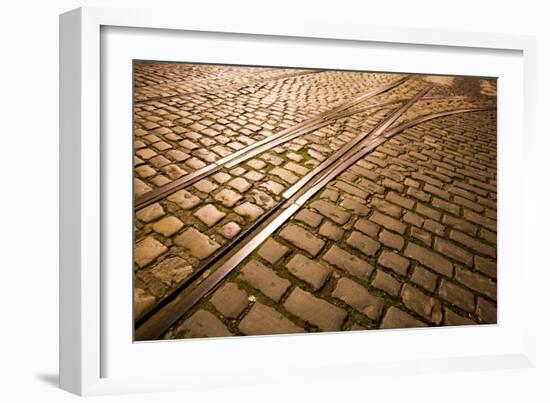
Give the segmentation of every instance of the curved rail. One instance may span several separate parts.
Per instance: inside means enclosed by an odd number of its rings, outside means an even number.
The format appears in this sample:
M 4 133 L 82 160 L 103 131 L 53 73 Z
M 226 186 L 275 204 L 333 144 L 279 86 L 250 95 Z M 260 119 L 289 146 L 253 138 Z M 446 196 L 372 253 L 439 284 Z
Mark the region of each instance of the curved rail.
M 438 118 L 456 114 L 491 110 L 495 107 L 464 108 L 434 113 L 421 116 L 391 129 L 388 128 L 416 102 L 429 91 L 432 86 L 427 86 L 405 105 L 398 109 L 374 129 L 337 156 L 331 157 L 331 163 L 318 166 L 307 179 L 300 182 L 302 186 L 294 186 L 283 195 L 284 199 L 278 203 L 252 226 L 227 245 L 208 261 L 185 283 L 136 323 L 135 340 L 150 340 L 159 338 L 165 331 L 182 317 L 191 308 L 215 287 L 253 251 L 293 215 L 312 197 L 332 180 L 384 142 L 399 133 L 415 125 Z M 212 274 L 207 278 L 196 281 L 206 269 L 212 270 Z
M 165 197 L 170 194 L 190 185 L 224 168 L 229 168 L 275 146 L 323 127 L 340 118 L 340 115 L 350 108 L 375 96 L 388 91 L 404 83 L 410 77 L 405 77 L 388 84 L 374 89 L 351 100 L 347 101 L 336 107 L 311 119 L 299 123 L 241 149 L 217 161 L 143 195 L 135 199 L 135 209 L 138 210 L 147 206 Z

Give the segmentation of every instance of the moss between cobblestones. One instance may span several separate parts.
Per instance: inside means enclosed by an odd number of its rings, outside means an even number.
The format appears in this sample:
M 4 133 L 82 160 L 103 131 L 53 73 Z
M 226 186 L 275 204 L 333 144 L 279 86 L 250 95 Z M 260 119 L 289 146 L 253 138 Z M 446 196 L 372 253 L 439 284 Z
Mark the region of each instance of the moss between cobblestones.
M 249 311 L 251 307 L 250 303 L 241 313 L 238 318 L 231 319 L 226 317 L 222 314 L 216 310 L 215 306 L 210 302 L 210 298 L 214 292 L 210 293 L 207 301 L 202 303 L 202 309 L 206 310 L 210 312 L 216 316 L 231 332 L 238 336 L 245 336 L 239 329 L 237 325 L 240 321 Z M 216 291 L 219 287 L 216 287 Z
M 301 164 L 306 164 L 304 163 L 311 159 L 313 159 L 309 156 L 308 152 L 310 148 L 308 147 L 303 147 L 303 148 L 297 151 L 294 152 L 304 158 L 300 163 Z
M 269 298 L 265 296 L 258 290 L 251 286 L 246 282 L 242 280 L 237 277 L 231 280 L 238 284 L 239 288 L 245 290 L 249 295 L 253 295 L 256 297 L 256 301 L 275 309 L 281 313 L 293 322 L 298 326 L 305 329 L 309 332 L 313 332 L 318 331 L 316 327 L 309 324 L 300 318 L 290 313 L 280 304 L 275 303 L 274 301 Z M 293 287 L 289 287 L 289 288 L 282 297 L 281 301 L 285 300 L 293 289 Z
M 266 266 L 270 268 L 281 277 L 289 280 L 293 284 L 297 285 L 301 288 L 306 290 L 313 293 L 313 287 L 308 283 L 294 276 L 286 270 L 286 265 L 291 259 L 293 255 L 292 253 L 288 253 L 275 264 L 274 265 L 262 258 L 257 252 L 261 246 L 256 249 L 256 250 L 250 257 L 250 259 L 258 261 Z M 284 244 L 289 248 L 290 244 L 283 242 L 284 240 L 277 238 L 277 242 Z M 286 293 L 282 296 L 282 300 L 285 299 Z M 294 251 L 291 247 L 290 251 Z
M 353 315 L 354 322 L 359 322 L 364 326 L 368 328 L 375 328 L 377 323 L 361 313 L 355 310 L 343 302 L 332 297 L 331 294 L 338 280 L 331 275 L 321 289 L 314 291 L 311 285 L 295 277 L 286 270 L 286 264 L 291 258 L 292 254 L 288 254 L 285 258 L 280 260 L 275 267 L 262 259 L 255 251 L 250 258 L 262 262 L 276 271 L 278 275 L 289 280 L 297 286 L 309 292 L 316 296 L 328 301 L 333 305 L 337 306 L 347 311 L 349 315 Z M 333 268 L 333 273 L 338 273 L 339 277 L 345 277 L 343 271 L 337 268 Z M 285 244 L 294 251 L 294 246 L 284 240 L 277 238 L 277 241 Z M 289 288 L 282 297 L 283 302 L 291 292 L 293 288 Z M 269 300 L 270 306 L 281 308 L 282 304 L 276 304 Z M 298 317 L 296 323 L 301 322 L 306 323 Z M 353 278 L 357 281 L 363 283 L 364 280 Z M 285 311 L 289 317 L 294 316 L 286 311 Z M 324 252 L 321 251 L 318 256 Z M 310 326 L 316 330 L 316 327 Z
M 376 326 L 376 323 L 360 313 L 348 307 L 338 300 L 334 300 L 330 297 L 330 293 L 333 288 L 336 280 L 331 276 L 322 288 L 314 294 L 323 297 L 335 305 L 343 307 L 348 311 L 349 316 L 344 326 L 346 329 L 358 323 L 368 328 Z M 263 295 L 245 282 L 238 279 L 237 276 L 241 265 L 228 277 L 239 284 L 239 288 L 245 289 L 250 294 L 255 295 L 258 301 L 272 307 L 276 308 L 290 318 L 296 323 L 313 331 L 317 330 L 299 318 L 295 317 L 287 312 L 282 307 Z M 370 279 L 360 281 L 372 294 L 382 297 L 384 301 L 383 315 L 389 306 L 397 306 L 420 320 L 425 321 L 425 319 L 421 318 L 415 313 L 408 310 L 399 299 L 395 299 L 383 292 L 369 287 L 372 280 L 372 274 Z M 284 266 L 286 262 L 290 257 L 288 254 L 284 259 L 282 259 L 273 267 L 277 273 L 283 277 L 291 279 L 293 284 L 299 284 L 300 288 L 311 289 L 309 285 L 289 274 Z M 376 255 L 372 257 L 368 257 L 352 248 L 348 249 L 345 245 L 345 240 L 349 234 L 349 228 L 347 233 L 342 239 L 339 245 L 349 252 L 372 264 L 375 269 L 380 269 L 376 263 L 377 259 L 384 248 L 380 248 Z M 202 307 L 206 309 L 215 311 L 212 305 L 208 301 L 203 303 L 199 304 L 187 313 L 183 319 L 179 323 Z M 404 281 L 401 276 L 390 274 L 394 277 L 398 278 L 401 283 L 405 282 L 412 284 L 409 280 L 414 267 L 412 264 Z M 441 300 L 434 294 L 422 289 L 425 294 L 434 296 L 441 301 L 443 307 L 453 307 L 453 311 L 462 311 L 454 306 Z M 308 159 L 310 158 L 305 147 L 297 153 Z M 264 262 L 263 259 L 255 252 L 248 258 Z M 404 236 L 406 244 L 413 239 L 407 232 Z M 327 241 L 323 249 L 318 256 L 322 255 L 331 244 Z M 446 225 L 444 238 L 448 238 L 450 229 Z M 289 288 L 282 299 L 284 301 L 293 288 Z M 446 211 L 434 207 L 429 204 L 431 208 L 445 214 Z M 474 316 L 464 312 L 460 316 L 470 317 Z M 296 249 L 283 240 L 281 243 L 286 244 L 291 247 L 291 251 Z M 234 330 L 239 321 L 233 321 L 232 325 Z M 250 305 L 242 314 L 240 320 L 250 308 Z M 411 140 L 417 142 L 418 138 L 412 136 Z M 470 290 L 478 297 L 481 295 L 473 290 Z M 441 280 L 441 276 L 437 273 L 438 278 L 438 284 Z M 334 269 L 335 272 L 342 273 L 340 269 Z
M 352 322 L 351 323 L 351 325 L 345 330 L 350 330 L 350 327 L 356 324 L 360 325 L 367 328 L 368 329 L 376 329 L 377 327 L 377 322 L 371 320 L 371 319 L 364 315 L 354 309 L 352 309 L 348 316 L 348 321 Z M 345 325 L 344 328 L 346 327 Z

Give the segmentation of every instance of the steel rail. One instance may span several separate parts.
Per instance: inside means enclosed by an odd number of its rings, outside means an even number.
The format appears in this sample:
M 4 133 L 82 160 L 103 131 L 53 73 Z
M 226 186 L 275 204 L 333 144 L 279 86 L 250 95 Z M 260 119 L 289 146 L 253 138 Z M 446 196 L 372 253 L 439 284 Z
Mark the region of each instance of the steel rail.
M 369 104 L 353 109 L 351 109 L 339 115 L 339 119 L 351 116 L 365 111 L 371 109 L 378 108 L 382 109 L 388 106 L 401 103 L 408 102 L 411 98 L 402 98 L 388 101 L 383 103 Z M 474 98 L 463 96 L 425 96 L 417 101 L 419 103 L 425 103 L 443 101 L 466 101 L 475 102 Z
M 330 172 L 334 172 L 333 165 L 339 166 L 349 160 L 358 151 L 353 148 L 359 146 L 362 150 L 361 142 L 366 141 L 371 142 L 379 137 L 384 131 L 410 108 L 414 103 L 428 92 L 434 85 L 428 85 L 404 105 L 399 108 L 370 132 L 360 136 L 346 146 L 344 152 L 338 152 L 329 159 L 330 163 L 320 165 L 312 171 L 313 175 L 308 175 L 308 179 L 299 186 L 294 186 L 283 194 L 283 199 L 269 211 L 257 220 L 254 225 L 230 243 L 225 245 L 214 257 L 194 273 L 192 282 L 205 270 L 214 268 L 213 273 L 194 287 L 188 288 L 189 281 L 178 288 L 136 323 L 135 340 L 149 340 L 158 338 L 204 296 L 210 291 L 243 260 L 301 207 L 305 201 L 318 191 L 308 192 L 310 188 L 319 188 L 315 185 L 320 181 L 324 181 L 328 177 L 334 177 Z M 328 176 L 322 173 L 330 169 Z
M 340 114 L 344 112 L 350 108 L 375 96 L 388 91 L 404 83 L 410 77 L 405 77 L 387 85 L 376 88 L 366 93 L 351 100 L 345 102 L 338 106 L 315 117 L 299 123 L 291 127 L 258 141 L 219 160 L 182 177 L 176 180 L 149 192 L 135 199 L 135 209 L 138 210 L 163 198 L 170 194 L 188 186 L 224 168 L 230 168 L 239 163 L 251 158 L 260 153 L 285 142 L 325 126 L 332 123 L 331 119 L 338 119 Z
M 182 289 L 186 287 L 186 285 L 198 279 L 204 270 L 214 262 L 220 259 L 220 256 L 225 253 L 223 248 L 215 252 L 210 258 L 199 265 L 193 274 L 186 279 L 184 281 L 177 289 Z M 269 214 L 282 206 L 286 201 L 284 198 L 275 204 L 268 213 L 258 219 L 255 224 L 245 230 L 240 236 L 245 238 L 251 232 L 256 230 L 258 225 L 266 219 L 268 218 Z M 391 101 L 379 104 L 373 104 L 363 107 L 359 110 L 355 110 L 354 113 L 362 112 L 372 108 L 388 106 L 397 103 L 401 103 L 405 101 L 409 101 L 410 99 Z M 141 323 L 147 320 L 155 311 L 155 307 L 153 310 L 145 314 L 137 323 L 137 327 L 139 327 Z M 316 126 L 315 125 L 315 130 L 323 126 L 331 123 L 331 121 L 326 121 Z M 236 241 L 235 239 L 232 243 Z
M 388 91 L 400 85 L 409 79 L 409 77 L 405 77 L 390 84 L 376 88 L 364 94 L 344 103 L 337 107 L 315 118 L 313 118 L 311 124 L 314 126 L 319 123 L 326 122 L 335 119 L 339 119 L 346 110 L 373 97 Z M 225 165 L 230 168 L 263 151 L 266 149 L 262 149 L 253 155 L 249 156 L 237 156 Z M 271 144 L 271 141 L 265 141 L 274 137 L 272 136 L 263 140 L 262 139 L 263 145 L 260 141 L 250 146 L 257 146 L 259 148 L 266 144 Z M 291 133 L 286 133 L 279 137 L 285 137 L 286 141 L 296 137 Z
M 191 308 L 215 287 L 257 247 L 294 214 L 313 196 L 321 189 L 343 172 L 384 142 L 405 130 L 416 125 L 438 118 L 458 114 L 494 110 L 496 107 L 482 107 L 478 108 L 467 108 L 451 110 L 424 115 L 402 124 L 375 138 L 368 138 L 368 143 L 363 145 L 360 149 L 354 151 L 352 156 L 341 161 L 330 169 L 325 175 L 311 186 L 304 189 L 289 199 L 281 202 L 277 209 L 283 209 L 279 215 L 274 215 L 274 208 L 266 219 L 243 238 L 244 246 L 232 255 L 222 257 L 218 263 L 218 268 L 206 279 L 185 295 L 179 294 L 161 309 L 153 322 L 145 323 L 135 331 L 135 340 L 151 340 L 159 337 Z M 176 315 L 161 315 L 167 312 L 172 313 L 178 311 Z
M 364 157 L 378 146 L 397 134 L 409 128 L 427 121 L 442 117 L 448 116 L 456 114 L 467 113 L 483 111 L 496 110 L 496 107 L 480 107 L 478 108 L 468 108 L 446 111 L 423 115 L 412 120 L 404 123 L 375 138 L 370 138 L 371 142 L 360 149 L 351 157 L 347 159 L 337 166 L 326 172 L 318 179 L 316 183 L 305 192 L 296 202 L 297 205 L 303 206 L 307 200 L 325 186 L 337 176 Z
M 428 85 L 407 102 L 395 111 L 372 131 L 366 134 L 357 136 L 334 154 L 328 159 L 324 161 L 313 170 L 301 178 L 292 186 L 283 193 L 283 198 L 288 198 L 299 190 L 307 183 L 320 174 L 331 165 L 342 158 L 344 158 L 347 153 L 363 141 L 366 137 L 373 138 L 377 137 L 382 133 L 411 107 L 416 102 L 432 89 L 434 85 Z

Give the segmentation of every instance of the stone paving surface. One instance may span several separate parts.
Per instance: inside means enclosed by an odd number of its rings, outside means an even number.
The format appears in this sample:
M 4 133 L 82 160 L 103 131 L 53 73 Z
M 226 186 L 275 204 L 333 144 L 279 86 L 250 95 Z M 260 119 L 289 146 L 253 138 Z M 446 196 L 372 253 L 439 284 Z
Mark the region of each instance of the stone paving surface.
M 387 74 L 371 74 L 298 70 L 262 69 L 256 74 L 249 68 L 230 67 L 228 71 L 220 66 L 203 66 L 170 68 L 160 65 L 156 70 L 148 64 L 135 64 L 136 75 L 167 69 L 171 74 L 166 73 L 157 79 L 172 77 L 178 71 L 182 79 L 169 88 L 177 88 L 177 95 L 161 90 L 155 90 L 155 95 L 161 96 L 151 100 L 139 94 L 152 86 L 137 86 L 148 81 L 136 79 L 136 91 L 134 109 L 134 137 L 135 193 L 137 197 L 166 184 L 266 137 L 333 107 L 347 99 L 352 98 L 369 89 L 396 80 L 398 76 Z M 197 86 L 204 90 L 195 91 Z
M 440 118 L 414 126 L 388 140 L 337 177 L 309 201 L 163 336 L 167 338 L 182 338 L 496 323 L 497 302 L 496 235 L 496 111 L 482 111 Z M 137 197 L 254 142 L 332 108 L 375 87 L 395 81 L 403 75 L 153 63 L 135 64 L 135 189 Z M 135 218 L 135 312 L 137 320 L 193 274 L 199 266 L 281 200 L 283 192 L 359 134 L 370 131 L 400 105 L 395 103 L 360 112 L 274 148 L 229 169 L 224 169 L 139 211 Z M 412 77 L 401 86 L 368 101 L 368 105 L 410 98 L 430 83 L 435 87 L 392 126 L 428 113 L 466 107 L 496 105 L 496 81 L 440 77 Z

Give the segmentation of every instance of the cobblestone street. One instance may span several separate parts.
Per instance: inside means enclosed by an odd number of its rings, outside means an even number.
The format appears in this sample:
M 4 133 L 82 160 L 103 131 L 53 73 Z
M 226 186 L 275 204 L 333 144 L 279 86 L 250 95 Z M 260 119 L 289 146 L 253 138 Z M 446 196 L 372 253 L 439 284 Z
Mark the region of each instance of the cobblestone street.
M 497 144 L 496 79 L 411 76 L 397 74 L 140 62 L 134 64 L 134 133 L 135 251 L 134 302 L 136 329 L 152 318 L 165 325 L 153 338 L 165 339 L 457 325 L 494 324 L 497 320 Z M 266 229 L 271 218 L 279 224 L 258 245 L 240 247 Z M 311 188 L 313 183 L 319 186 L 309 196 L 286 204 L 290 194 Z M 222 276 L 218 267 L 233 262 L 231 254 L 240 250 L 234 267 Z M 218 275 L 219 279 L 207 293 L 194 296 Z M 177 313 L 180 299 L 193 300 L 189 308 Z M 136 332 L 136 340 L 151 339 Z M 339 171 L 329 171 L 349 160 Z M 352 154 L 363 147 L 364 155 Z M 169 310 L 172 320 L 162 317 Z

